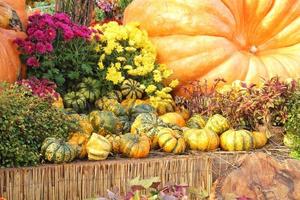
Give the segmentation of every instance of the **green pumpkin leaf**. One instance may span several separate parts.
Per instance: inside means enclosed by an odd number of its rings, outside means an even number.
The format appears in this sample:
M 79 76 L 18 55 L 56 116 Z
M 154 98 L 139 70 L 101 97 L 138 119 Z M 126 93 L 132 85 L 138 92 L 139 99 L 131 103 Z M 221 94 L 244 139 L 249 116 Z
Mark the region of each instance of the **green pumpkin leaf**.
M 158 183 L 160 183 L 160 178 L 158 177 L 154 177 L 147 179 L 140 179 L 139 175 L 138 177 L 135 178 L 129 181 L 129 184 L 131 188 L 140 189 L 148 189 L 152 187 Z

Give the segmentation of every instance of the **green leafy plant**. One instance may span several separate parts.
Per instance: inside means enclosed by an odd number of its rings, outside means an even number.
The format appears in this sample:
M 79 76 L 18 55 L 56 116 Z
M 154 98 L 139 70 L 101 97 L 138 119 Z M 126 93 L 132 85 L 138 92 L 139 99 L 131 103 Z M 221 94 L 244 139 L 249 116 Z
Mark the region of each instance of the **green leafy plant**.
M 34 13 L 36 11 L 40 11 L 38 12 L 45 13 L 54 14 L 55 12 L 55 0 L 43 0 L 39 1 L 28 1 L 27 6 L 28 4 L 27 8 L 29 12 Z
M 77 125 L 75 122 L 67 120 L 67 115 L 61 111 L 52 107 L 50 103 L 41 98 L 32 95 L 31 91 L 24 87 L 16 84 L 12 85 L 1 84 L 0 87 L 0 153 L 0 167 L 13 167 L 37 165 L 41 161 L 39 152 L 41 145 L 45 138 L 52 136 L 62 138 L 66 138 L 71 130 L 76 129 Z
M 296 90 L 289 99 L 288 104 L 288 116 L 287 121 L 285 124 L 285 129 L 287 134 L 284 137 L 284 144 L 292 149 L 291 156 L 291 157 L 295 158 L 300 159 L 300 128 L 299 130 L 300 124 L 300 81 L 298 81 L 297 89 Z

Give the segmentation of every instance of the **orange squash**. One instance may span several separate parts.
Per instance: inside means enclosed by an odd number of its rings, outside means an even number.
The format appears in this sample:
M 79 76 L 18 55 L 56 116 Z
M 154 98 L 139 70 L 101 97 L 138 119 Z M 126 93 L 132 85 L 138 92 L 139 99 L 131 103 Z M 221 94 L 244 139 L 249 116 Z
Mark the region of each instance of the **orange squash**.
M 162 2 L 157 0 L 135 0 L 125 9 L 124 24 L 134 21 L 139 22 L 141 27 L 146 30 L 157 48 L 159 62 L 167 64 L 174 72 L 172 79 L 177 78 L 181 84 L 176 93 L 183 95 L 182 85 L 189 86 L 189 81 L 193 81 L 206 79 L 211 80 L 221 77 L 228 81 L 241 80 L 248 82 L 259 83 L 262 77 L 266 79 L 278 75 L 284 78 L 300 78 L 300 0 L 166 0 Z
M 16 1 L 14 0 L 0 0 L 0 58 L 0 82 L 4 81 L 13 83 L 12 82 L 16 81 L 21 72 L 21 63 L 19 58 L 19 54 L 16 46 L 13 42 L 16 38 L 20 37 L 21 38 L 25 37 L 25 33 L 19 31 L 9 30 L 15 27 L 8 27 L 7 23 L 12 17 L 13 9 L 20 17 L 24 27 L 26 20 L 25 4 L 25 0 Z
M 183 117 L 179 114 L 175 112 L 171 112 L 160 116 L 159 118 L 164 122 L 170 124 L 174 124 L 180 127 L 184 127 L 186 123 Z

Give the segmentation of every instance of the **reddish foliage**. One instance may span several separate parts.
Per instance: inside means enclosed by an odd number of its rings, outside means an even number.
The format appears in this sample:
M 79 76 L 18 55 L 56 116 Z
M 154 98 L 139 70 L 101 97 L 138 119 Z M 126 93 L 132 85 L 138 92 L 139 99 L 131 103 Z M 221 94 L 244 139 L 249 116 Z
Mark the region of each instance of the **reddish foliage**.
M 287 103 L 288 99 L 296 88 L 296 81 L 288 83 L 282 81 L 277 77 L 265 81 L 261 87 L 257 87 L 253 84 L 249 84 L 241 83 L 239 89 L 233 88 L 233 87 L 225 92 L 221 92 L 218 90 L 219 84 L 225 81 L 221 79 L 217 79 L 213 85 L 209 87 L 206 81 L 202 82 L 194 82 L 192 92 L 189 94 L 190 98 L 186 99 L 179 97 L 175 98 L 176 102 L 185 106 L 193 113 L 198 113 L 208 117 L 214 114 L 221 114 L 229 120 L 234 128 L 242 128 L 255 129 L 259 125 L 283 125 L 287 119 Z

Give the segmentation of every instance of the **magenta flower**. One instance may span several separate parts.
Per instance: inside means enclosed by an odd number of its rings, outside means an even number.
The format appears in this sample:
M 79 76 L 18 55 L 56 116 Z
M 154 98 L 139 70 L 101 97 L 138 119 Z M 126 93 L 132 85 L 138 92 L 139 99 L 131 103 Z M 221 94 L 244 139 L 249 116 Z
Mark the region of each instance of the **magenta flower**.
M 64 40 L 70 40 L 74 38 L 74 33 L 72 31 L 68 30 L 63 33 Z
M 33 33 L 37 30 L 35 28 L 31 27 L 27 29 L 27 34 L 30 35 L 35 34 Z
M 30 41 L 25 41 L 23 47 L 26 54 L 32 54 L 35 50 L 35 44 Z
M 46 38 L 44 33 L 42 32 L 44 31 L 38 30 L 34 32 L 33 36 L 36 40 L 41 41 L 45 40 L 45 38 Z
M 33 67 L 39 67 L 40 65 L 40 64 L 36 57 L 32 56 L 33 57 L 29 57 L 26 62 L 27 65 Z
M 46 34 L 47 41 L 53 41 L 56 37 L 57 34 L 55 30 L 56 29 L 50 28 L 48 30 L 47 29 L 45 34 Z
M 36 44 L 36 51 L 41 54 L 45 54 L 47 51 L 46 46 L 43 44 L 45 43 L 39 42 Z
M 64 31 L 68 29 L 70 29 L 70 27 L 66 24 L 62 22 L 58 21 L 59 22 L 55 22 L 54 26 L 56 27 L 54 28 L 60 29 Z
M 39 23 L 37 22 L 41 19 L 41 15 L 38 13 L 33 15 L 32 15 L 28 17 L 28 21 L 32 23 Z
M 24 48 L 24 40 L 19 38 L 18 38 L 14 40 L 14 43 L 18 45 L 19 47 Z
M 67 14 L 63 13 L 55 13 L 57 14 L 53 14 L 55 15 L 53 16 L 55 20 L 60 21 L 66 24 L 71 24 L 72 23 L 69 16 Z
M 46 51 L 49 53 L 53 51 L 53 45 L 50 43 L 46 42 L 45 45 Z
M 18 46 L 22 56 L 22 60 L 24 58 L 27 65 L 33 67 L 38 67 L 43 64 L 39 62 L 44 60 L 43 54 L 54 52 L 56 48 L 61 48 L 62 42 L 68 42 L 75 38 L 85 39 L 89 39 L 91 35 L 92 31 L 87 27 L 78 25 L 72 22 L 70 18 L 67 14 L 61 13 L 57 13 L 53 15 L 45 14 L 35 14 L 29 17 L 29 23 L 26 32 L 28 36 L 26 39 L 18 39 L 14 41 Z M 36 54 L 40 55 L 38 60 Z

